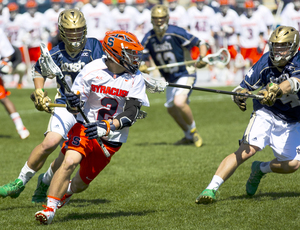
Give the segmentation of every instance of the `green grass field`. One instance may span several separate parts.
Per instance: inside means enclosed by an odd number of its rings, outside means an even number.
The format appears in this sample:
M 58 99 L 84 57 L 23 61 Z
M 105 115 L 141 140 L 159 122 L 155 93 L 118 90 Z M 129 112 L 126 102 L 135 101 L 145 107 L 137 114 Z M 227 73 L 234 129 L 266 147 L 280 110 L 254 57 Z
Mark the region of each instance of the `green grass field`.
M 149 113 L 147 118 L 139 121 L 131 128 L 128 141 L 114 157 L 111 162 L 101 174 L 93 181 L 88 189 L 82 193 L 74 195 L 68 205 L 62 209 L 57 211 L 52 226 L 40 226 L 34 217 L 35 212 L 42 209 L 41 205 L 31 205 L 31 197 L 35 189 L 38 175 L 47 170 L 51 161 L 58 155 L 59 148 L 52 154 L 42 169 L 26 186 L 19 198 L 15 199 L 8 198 L 0 200 L 0 223 L 1 229 L 127 229 L 133 230 L 138 229 L 249 229 L 299 229 L 298 214 L 298 205 L 300 192 L 299 183 L 299 173 L 287 175 L 269 174 L 263 179 L 255 196 L 251 199 L 245 195 L 245 184 L 248 178 L 252 161 L 257 160 L 268 161 L 274 158 L 271 149 L 267 148 L 239 167 L 236 172 L 220 189 L 219 201 L 211 205 L 198 205 L 194 203 L 197 196 L 207 186 L 223 158 L 236 150 L 250 116 L 252 103 L 248 101 L 248 110 L 243 114 L 231 100 L 230 96 L 218 94 L 194 91 L 191 97 L 191 105 L 198 128 L 204 141 L 203 147 L 184 146 L 174 147 L 173 143 L 182 137 L 182 133 L 163 106 L 165 94 L 149 94 L 151 106 L 142 108 Z M 0 109 L 0 146 L 1 152 L 0 168 L 1 172 L 0 185 L 13 181 L 18 175 L 33 148 L 43 140 L 43 134 L 47 126 L 49 114 L 37 111 L 29 98 L 32 89 L 17 90 L 13 89 L 10 98 L 14 103 L 31 135 L 27 140 L 20 140 L 13 124 L 2 105 Z M 52 99 L 55 93 L 55 89 L 48 89 Z M 225 87 L 218 89 L 227 90 L 233 90 Z

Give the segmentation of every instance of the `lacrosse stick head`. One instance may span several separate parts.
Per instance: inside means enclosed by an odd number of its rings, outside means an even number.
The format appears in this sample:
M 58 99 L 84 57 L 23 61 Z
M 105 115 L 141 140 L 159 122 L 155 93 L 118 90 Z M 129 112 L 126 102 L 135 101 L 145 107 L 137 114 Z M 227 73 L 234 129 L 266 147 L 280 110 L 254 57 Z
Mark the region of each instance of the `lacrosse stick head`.
M 123 67 L 132 74 L 135 74 L 139 68 L 140 61 L 140 57 L 143 56 L 141 52 L 144 48 L 139 41 L 135 35 L 127 31 L 119 30 L 111 31 L 107 32 L 103 40 L 103 49 L 109 58 L 117 64 Z
M 168 27 L 169 19 L 169 12 L 168 7 L 158 4 L 151 8 L 151 22 L 153 25 L 153 29 L 157 37 L 162 37 L 166 31 Z
M 162 79 L 156 79 L 148 75 L 149 74 L 142 73 L 145 83 L 147 91 L 151 93 L 155 93 L 157 92 L 159 93 L 164 92 L 165 89 L 167 85 L 167 82 Z
M 216 54 L 212 54 L 208 55 L 207 56 L 203 58 L 203 62 L 204 61 L 211 65 L 219 64 L 225 66 L 229 63 L 230 59 L 230 54 L 228 50 L 224 48 L 221 48 Z
M 75 57 L 84 47 L 86 43 L 86 38 L 87 30 L 86 21 L 84 16 L 82 12 L 76 9 L 68 9 L 70 10 L 65 10 L 60 13 L 58 20 L 58 26 L 63 43 L 64 42 L 67 53 L 72 57 Z

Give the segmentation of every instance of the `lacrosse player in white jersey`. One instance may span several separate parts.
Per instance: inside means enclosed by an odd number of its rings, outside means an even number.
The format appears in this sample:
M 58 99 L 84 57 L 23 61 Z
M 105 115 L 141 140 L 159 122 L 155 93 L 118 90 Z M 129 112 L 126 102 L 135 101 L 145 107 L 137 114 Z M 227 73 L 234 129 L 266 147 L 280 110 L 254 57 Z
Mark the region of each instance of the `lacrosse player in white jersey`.
M 290 7 L 288 11 L 287 10 L 283 12 L 282 11 L 281 18 L 282 19 L 280 24 L 284 26 L 291 26 L 295 28 L 299 31 L 300 27 L 300 0 L 293 0 L 292 3 L 294 7 Z
M 69 139 L 62 148 L 62 151 L 65 155 L 64 160 L 60 168 L 56 171 L 50 185 L 46 208 L 36 213 L 35 218 L 43 224 L 51 224 L 57 209 L 65 205 L 74 193 L 79 193 L 85 190 L 96 176 L 105 168 L 110 161 L 112 156 L 116 153 L 127 140 L 129 129 L 135 122 L 141 106 L 149 106 L 149 102 L 145 90 L 146 89 L 143 77 L 139 69 L 139 61 L 140 53 L 144 48 L 138 40 L 136 36 L 129 32 L 125 31 L 112 31 L 106 33 L 103 43 L 103 49 L 107 55 L 100 59 L 95 60 L 84 67 L 75 80 L 72 89 L 75 93 L 67 94 L 68 104 L 75 114 L 79 113 L 77 107 L 81 106 L 84 101 L 83 111 L 91 123 L 86 123 L 80 113 L 77 117 L 78 122 L 73 126 L 69 132 Z M 96 138 L 101 138 L 106 148 L 111 153 L 110 157 L 106 157 Z M 79 173 L 70 181 L 71 174 L 79 163 L 80 165 Z
M 87 37 L 92 37 L 96 38 L 100 41 L 102 41 L 105 35 L 105 31 L 109 30 L 109 24 L 111 20 L 110 17 L 109 8 L 103 3 L 98 0 L 91 0 L 90 2 L 84 5 L 81 9 L 81 10 L 84 15 L 86 19 L 87 26 L 89 29 L 87 33 Z
M 254 11 L 254 4 L 252 0 L 246 0 L 244 5 L 245 7 L 245 12 L 240 15 L 240 21 L 241 29 L 238 35 L 238 43 L 240 47 L 243 58 L 248 61 L 249 60 L 250 62 L 248 66 L 249 67 L 257 62 L 263 54 L 264 48 L 265 47 L 264 34 L 267 30 L 267 26 L 261 19 L 260 15 Z
M 151 14 L 150 10 L 146 8 L 147 4 L 146 0 L 135 0 L 135 6 L 139 13 L 136 17 L 137 17 L 137 25 L 135 29 L 134 33 L 137 37 L 139 41 L 141 41 L 146 33 L 153 28 L 151 21 Z
M 0 28 L 4 29 L 6 23 L 7 23 L 9 16 L 9 11 L 7 7 L 4 7 L 3 0 L 0 0 Z
M 132 7 L 134 6 L 127 5 L 126 0 L 117 0 L 117 7 L 115 8 L 111 11 L 111 15 L 112 21 L 110 22 L 112 25 L 113 30 L 124 30 L 128 31 L 133 32 L 138 24 L 137 19 L 138 21 L 138 15 L 139 13 L 136 8 Z
M 52 46 L 53 47 L 57 45 L 61 40 L 59 37 L 58 28 L 58 21 L 59 15 L 64 9 L 62 8 L 62 4 L 61 0 L 51 0 L 51 8 L 47 9 L 44 13 L 44 18 L 45 18 L 43 26 L 45 29 L 49 34 L 49 41 L 51 42 Z
M 0 59 L 1 57 L 0 64 L 0 101 L 3 105 L 10 116 L 15 125 L 17 131 L 21 139 L 25 139 L 29 137 L 30 134 L 23 124 L 22 120 L 14 105 L 10 100 L 8 97 L 11 93 L 5 89 L 3 79 L 2 81 L 1 75 L 4 74 L 10 74 L 12 71 L 12 67 L 9 65 L 7 63 L 15 52 L 7 37 L 2 29 L 0 27 Z
M 169 8 L 169 23 L 170 25 L 174 25 L 186 29 L 188 28 L 188 17 L 186 9 L 181 5 L 178 4 L 178 0 L 168 0 Z

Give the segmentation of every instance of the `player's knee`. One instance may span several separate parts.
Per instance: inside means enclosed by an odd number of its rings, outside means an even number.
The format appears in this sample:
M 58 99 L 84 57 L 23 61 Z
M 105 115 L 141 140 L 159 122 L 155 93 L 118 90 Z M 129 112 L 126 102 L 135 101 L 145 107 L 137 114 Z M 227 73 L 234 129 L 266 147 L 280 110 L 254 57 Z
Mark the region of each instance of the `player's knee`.
M 67 171 L 74 171 L 74 170 L 78 164 L 78 162 L 71 156 L 65 156 L 65 158 L 63 164 L 63 168 Z
M 174 98 L 174 106 L 180 109 L 185 108 L 183 107 L 187 106 L 186 100 L 182 98 Z

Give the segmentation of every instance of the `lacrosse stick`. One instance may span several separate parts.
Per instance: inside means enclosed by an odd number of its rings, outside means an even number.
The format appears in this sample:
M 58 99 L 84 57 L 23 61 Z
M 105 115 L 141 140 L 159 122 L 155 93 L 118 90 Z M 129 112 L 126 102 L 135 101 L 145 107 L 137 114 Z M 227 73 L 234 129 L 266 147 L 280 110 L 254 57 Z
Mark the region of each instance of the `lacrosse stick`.
M 41 55 L 44 60 L 44 64 L 48 65 L 47 66 L 47 69 L 54 75 L 58 77 L 62 82 L 66 90 L 71 93 L 72 92 L 68 84 L 65 79 L 63 74 L 59 67 L 55 64 L 45 44 L 41 42 L 40 47 L 41 51 Z M 110 157 L 110 153 L 108 151 L 105 147 L 103 143 L 99 137 L 97 140 L 101 147 L 106 157 Z M 84 113 L 80 106 L 77 107 L 77 108 L 79 112 L 82 116 L 86 123 L 90 123 L 89 119 L 87 117 Z
M 163 91 L 166 87 L 167 86 L 172 87 L 183 88 L 193 90 L 204 91 L 208 92 L 224 94 L 238 96 L 242 96 L 256 99 L 260 100 L 264 98 L 264 96 L 260 95 L 249 94 L 245 93 L 240 93 L 236 92 L 219 90 L 206 88 L 197 87 L 186 85 L 177 84 L 165 82 L 165 81 L 153 79 L 153 78 L 146 74 L 143 74 L 143 75 L 147 90 L 152 93 L 159 92 L 163 92 Z
M 230 59 L 230 54 L 228 50 L 224 48 L 221 48 L 217 53 L 211 54 L 208 55 L 202 58 L 202 62 L 203 61 L 210 65 L 220 64 L 225 66 L 229 63 Z M 147 68 L 147 71 L 152 71 L 156 69 L 170 68 L 173 67 L 191 64 L 198 62 L 200 60 L 189 60 L 191 61 L 186 61 L 182 62 L 172 63 L 160 66 L 151 67 Z

